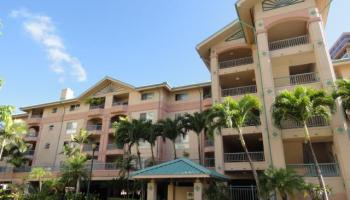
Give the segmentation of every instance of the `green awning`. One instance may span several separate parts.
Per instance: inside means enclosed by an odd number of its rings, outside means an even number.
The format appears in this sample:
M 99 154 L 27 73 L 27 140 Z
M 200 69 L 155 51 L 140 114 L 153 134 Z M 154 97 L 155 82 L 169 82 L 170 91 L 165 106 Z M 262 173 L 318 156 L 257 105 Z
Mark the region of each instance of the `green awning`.
M 131 175 L 132 178 L 137 179 L 146 179 L 167 178 L 212 178 L 216 179 L 225 180 L 229 179 L 228 177 L 213 170 L 208 169 L 188 159 L 184 158 L 181 158 L 174 160 L 157 165 L 133 172 Z

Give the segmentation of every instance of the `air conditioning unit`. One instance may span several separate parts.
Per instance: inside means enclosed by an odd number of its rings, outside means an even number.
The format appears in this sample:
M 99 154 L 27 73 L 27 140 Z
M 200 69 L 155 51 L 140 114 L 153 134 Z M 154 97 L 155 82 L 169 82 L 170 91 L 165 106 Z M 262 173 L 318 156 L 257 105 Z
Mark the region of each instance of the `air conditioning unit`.
M 193 192 L 187 192 L 187 200 L 194 200 L 194 196 Z

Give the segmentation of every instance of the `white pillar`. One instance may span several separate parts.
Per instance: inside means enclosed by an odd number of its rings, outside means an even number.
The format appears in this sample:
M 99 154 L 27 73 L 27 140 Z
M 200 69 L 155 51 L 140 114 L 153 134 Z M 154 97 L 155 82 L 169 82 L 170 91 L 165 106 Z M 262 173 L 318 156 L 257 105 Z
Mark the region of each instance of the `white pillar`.
M 147 200 L 157 200 L 157 183 L 153 180 L 152 180 L 148 183 L 147 188 Z
M 203 196 L 203 185 L 200 180 L 196 180 L 194 184 L 194 200 L 202 200 Z
M 168 186 L 167 200 L 175 200 L 174 197 L 176 194 L 174 194 L 175 192 L 175 187 L 173 183 L 171 182 Z

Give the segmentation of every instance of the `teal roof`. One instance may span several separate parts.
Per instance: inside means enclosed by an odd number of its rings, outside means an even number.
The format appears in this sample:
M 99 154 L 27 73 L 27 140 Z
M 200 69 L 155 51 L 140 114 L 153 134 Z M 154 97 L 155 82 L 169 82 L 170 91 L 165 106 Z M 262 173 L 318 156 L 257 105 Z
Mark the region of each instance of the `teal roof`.
M 178 159 L 167 162 L 154 166 L 139 170 L 131 174 L 132 179 L 133 178 L 144 177 L 165 176 L 167 175 L 172 176 L 176 176 L 183 177 L 190 176 L 192 177 L 197 175 L 200 177 L 204 176 L 208 176 L 208 178 L 223 179 L 229 179 L 228 177 L 213 170 L 208 169 L 188 159 L 184 158 L 180 158 Z

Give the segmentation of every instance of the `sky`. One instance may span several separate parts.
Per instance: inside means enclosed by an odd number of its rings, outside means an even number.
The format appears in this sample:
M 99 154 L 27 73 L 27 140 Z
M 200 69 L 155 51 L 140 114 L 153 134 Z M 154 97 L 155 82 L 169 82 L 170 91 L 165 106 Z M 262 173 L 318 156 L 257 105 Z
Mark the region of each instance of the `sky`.
M 107 75 L 135 86 L 139 86 L 158 83 L 167 81 L 171 86 L 178 86 L 201 82 L 210 81 L 210 75 L 195 49 L 196 45 L 229 23 L 237 18 L 234 6 L 235 0 L 109 0 L 99 1 L 73 0 L 48 1 L 8 0 L 2 0 L 0 4 L 1 35 L 0 40 L 0 78 L 5 80 L 5 85 L 0 91 L 0 105 L 8 104 L 20 107 L 58 100 L 61 89 L 71 87 L 77 96 Z M 326 28 L 326 34 L 329 48 L 343 32 L 350 31 L 349 12 L 350 0 L 333 0 Z

